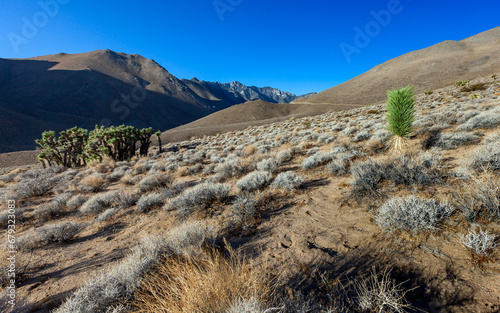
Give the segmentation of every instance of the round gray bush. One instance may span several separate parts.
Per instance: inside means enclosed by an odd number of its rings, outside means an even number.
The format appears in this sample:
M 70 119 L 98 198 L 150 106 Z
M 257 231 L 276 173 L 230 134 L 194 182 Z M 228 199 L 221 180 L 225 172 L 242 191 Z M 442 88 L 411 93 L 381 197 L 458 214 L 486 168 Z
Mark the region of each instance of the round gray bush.
M 400 231 L 407 231 L 413 234 L 420 233 L 424 231 L 435 232 L 438 228 L 439 224 L 453 212 L 453 208 L 446 203 L 441 203 L 433 199 L 421 199 L 413 196 L 404 198 L 396 197 L 389 200 L 379 208 L 375 219 L 376 223 L 383 227 L 387 232 Z
M 255 171 L 248 174 L 236 182 L 237 187 L 243 191 L 252 191 L 256 190 L 261 189 L 266 186 L 271 182 L 272 178 L 271 173 L 264 171 Z
M 278 174 L 271 185 L 271 188 L 278 189 L 284 189 L 293 190 L 299 187 L 303 184 L 305 180 L 303 176 L 298 175 L 294 172 L 292 171 L 289 171 Z

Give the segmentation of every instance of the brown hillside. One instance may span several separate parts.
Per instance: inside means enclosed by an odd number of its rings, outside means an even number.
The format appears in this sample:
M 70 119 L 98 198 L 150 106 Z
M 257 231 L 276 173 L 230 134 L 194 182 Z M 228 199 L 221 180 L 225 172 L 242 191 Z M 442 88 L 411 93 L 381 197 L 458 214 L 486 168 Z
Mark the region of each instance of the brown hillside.
M 334 111 L 347 110 L 357 107 L 356 105 L 340 104 L 336 105 L 326 104 L 318 104 L 306 105 L 294 103 L 285 104 L 271 103 L 261 100 L 248 102 L 225 109 L 185 125 L 164 132 L 162 138 L 166 141 L 182 141 L 194 136 L 210 135 L 223 132 L 239 130 L 244 129 L 250 126 L 256 126 L 268 124 L 285 120 L 294 117 L 316 116 L 327 112 Z
M 457 81 L 469 80 L 498 73 L 500 69 L 500 26 L 460 41 L 454 41 L 450 40 L 442 42 L 428 48 L 411 52 L 390 60 L 373 68 L 367 72 L 339 85 L 304 100 L 300 99 L 293 102 L 304 103 L 354 103 L 366 105 L 382 101 L 386 98 L 385 90 L 411 84 L 415 85 L 417 91 L 431 90 L 453 84 Z

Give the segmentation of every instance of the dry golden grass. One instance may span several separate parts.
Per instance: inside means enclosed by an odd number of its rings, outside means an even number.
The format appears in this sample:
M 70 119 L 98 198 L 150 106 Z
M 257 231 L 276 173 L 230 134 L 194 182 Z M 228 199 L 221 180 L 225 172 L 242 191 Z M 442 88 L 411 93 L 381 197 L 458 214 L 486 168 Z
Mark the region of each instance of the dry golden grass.
M 86 190 L 87 190 L 91 192 L 97 192 L 102 190 L 105 183 L 106 183 L 106 179 L 104 177 L 96 175 L 92 175 L 86 177 L 81 180 L 80 185 Z
M 245 154 L 248 155 L 252 155 L 257 152 L 257 147 L 254 145 L 248 145 L 245 149 Z
M 109 157 L 105 156 L 101 162 L 100 162 L 96 160 L 92 161 L 88 164 L 90 168 L 92 168 L 95 172 L 100 173 L 106 173 L 113 169 L 115 166 L 115 161 Z
M 182 177 L 189 176 L 189 172 L 188 167 L 179 167 L 176 172 L 176 174 L 178 177 Z
M 130 174 L 127 174 L 123 176 L 120 180 L 120 182 L 126 185 L 132 185 L 134 184 L 133 181 L 134 176 Z
M 378 153 L 386 149 L 386 146 L 382 141 L 378 140 L 369 140 L 366 145 L 367 149 L 375 153 Z
M 157 269 L 144 280 L 143 287 L 132 302 L 133 312 L 164 313 L 175 313 L 179 312 L 188 313 L 224 312 L 235 302 L 239 299 L 248 299 L 253 297 L 264 303 L 272 293 L 271 283 L 263 275 L 259 267 L 255 267 L 250 260 L 245 259 L 230 249 L 225 257 L 219 250 L 207 249 L 199 255 L 193 257 L 187 256 L 168 257 Z

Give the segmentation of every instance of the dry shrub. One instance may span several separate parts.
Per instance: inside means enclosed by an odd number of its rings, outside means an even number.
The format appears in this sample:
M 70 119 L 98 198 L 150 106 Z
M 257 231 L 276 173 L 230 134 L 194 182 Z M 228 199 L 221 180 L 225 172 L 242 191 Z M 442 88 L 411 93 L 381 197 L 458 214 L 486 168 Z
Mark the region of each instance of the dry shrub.
M 496 246 L 496 239 L 498 236 L 485 230 L 480 229 L 477 233 L 474 229 L 467 234 L 460 236 L 460 241 L 463 246 L 467 249 L 473 265 L 480 268 L 484 267 L 485 263 L 493 261 L 493 251 Z
M 15 269 L 15 285 L 19 286 L 28 278 L 29 270 L 33 252 L 30 252 L 22 249 L 16 250 L 15 254 L 9 252 L 3 247 L 0 251 L 0 290 L 11 284 L 9 280 L 14 279 L 8 275 L 10 269 Z M 0 297 L 0 312 L 4 312 L 1 305 L 2 300 Z M 11 264 L 12 259 L 8 259 L 15 255 L 15 261 Z M 14 268 L 12 264 L 15 264 L 15 268 Z
M 469 179 L 467 183 L 463 186 L 458 186 L 453 194 L 451 198 L 455 206 L 463 215 L 469 223 L 495 221 L 500 221 L 500 180 L 497 176 L 490 172 L 485 172 L 481 177 Z
M 261 270 L 253 265 L 251 261 L 242 257 L 231 250 L 225 255 L 215 249 L 207 249 L 201 254 L 193 257 L 187 256 L 180 256 L 168 257 L 153 273 L 146 277 L 141 290 L 137 293 L 133 302 L 134 312 L 162 313 L 187 312 L 224 312 L 240 299 L 257 298 L 261 303 L 266 301 L 271 292 L 270 282 L 261 274 Z
M 133 185 L 135 184 L 134 177 L 136 177 L 131 174 L 125 174 L 120 180 L 120 182 L 126 185 Z
M 356 289 L 358 305 L 362 312 L 407 312 L 407 309 L 412 309 L 412 307 L 405 298 L 405 296 L 408 291 L 403 288 L 402 284 L 397 284 L 390 276 L 390 271 L 386 269 L 381 272 L 378 272 L 374 269 L 372 269 L 372 274 L 368 279 L 356 282 Z
M 248 145 L 245 149 L 245 154 L 248 155 L 252 155 L 256 153 L 257 151 L 257 147 L 254 145 Z
M 102 175 L 98 174 L 95 174 L 88 176 L 81 180 L 80 185 L 80 189 L 85 192 L 98 192 L 102 190 L 106 181 L 105 177 Z
M 182 177 L 188 176 L 189 174 L 188 168 L 186 167 L 179 167 L 177 170 L 177 176 Z
M 109 157 L 105 156 L 101 162 L 95 160 L 89 163 L 89 165 L 95 172 L 100 173 L 106 173 L 108 172 L 115 167 L 115 161 Z

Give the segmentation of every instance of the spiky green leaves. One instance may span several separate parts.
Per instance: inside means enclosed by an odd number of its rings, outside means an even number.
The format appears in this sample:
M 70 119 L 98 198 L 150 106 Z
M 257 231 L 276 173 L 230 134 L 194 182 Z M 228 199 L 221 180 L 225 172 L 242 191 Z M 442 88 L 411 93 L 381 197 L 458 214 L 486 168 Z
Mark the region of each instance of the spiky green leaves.
M 57 164 L 61 164 L 68 167 L 77 167 L 85 165 L 89 161 L 96 160 L 100 161 L 106 156 L 116 160 L 127 160 L 134 156 L 136 152 L 136 142 L 140 141 L 140 155 L 146 155 L 148 151 L 150 140 L 150 136 L 154 133 L 153 128 L 137 129 L 132 126 L 124 126 L 126 125 L 105 127 L 96 125 L 95 129 L 89 132 L 84 129 L 76 127 L 60 132 L 58 139 L 54 131 L 47 131 L 42 134 L 42 138 L 35 141 L 40 145 L 40 149 L 44 149 L 37 158 L 42 162 L 46 162 L 49 166 L 53 163 Z
M 388 130 L 396 136 L 401 137 L 405 137 L 409 135 L 412 130 L 412 124 L 415 118 L 414 116 L 415 112 L 415 105 L 414 90 L 413 86 L 407 86 L 401 89 L 395 89 L 387 91 L 388 100 L 386 105 L 387 115 Z

